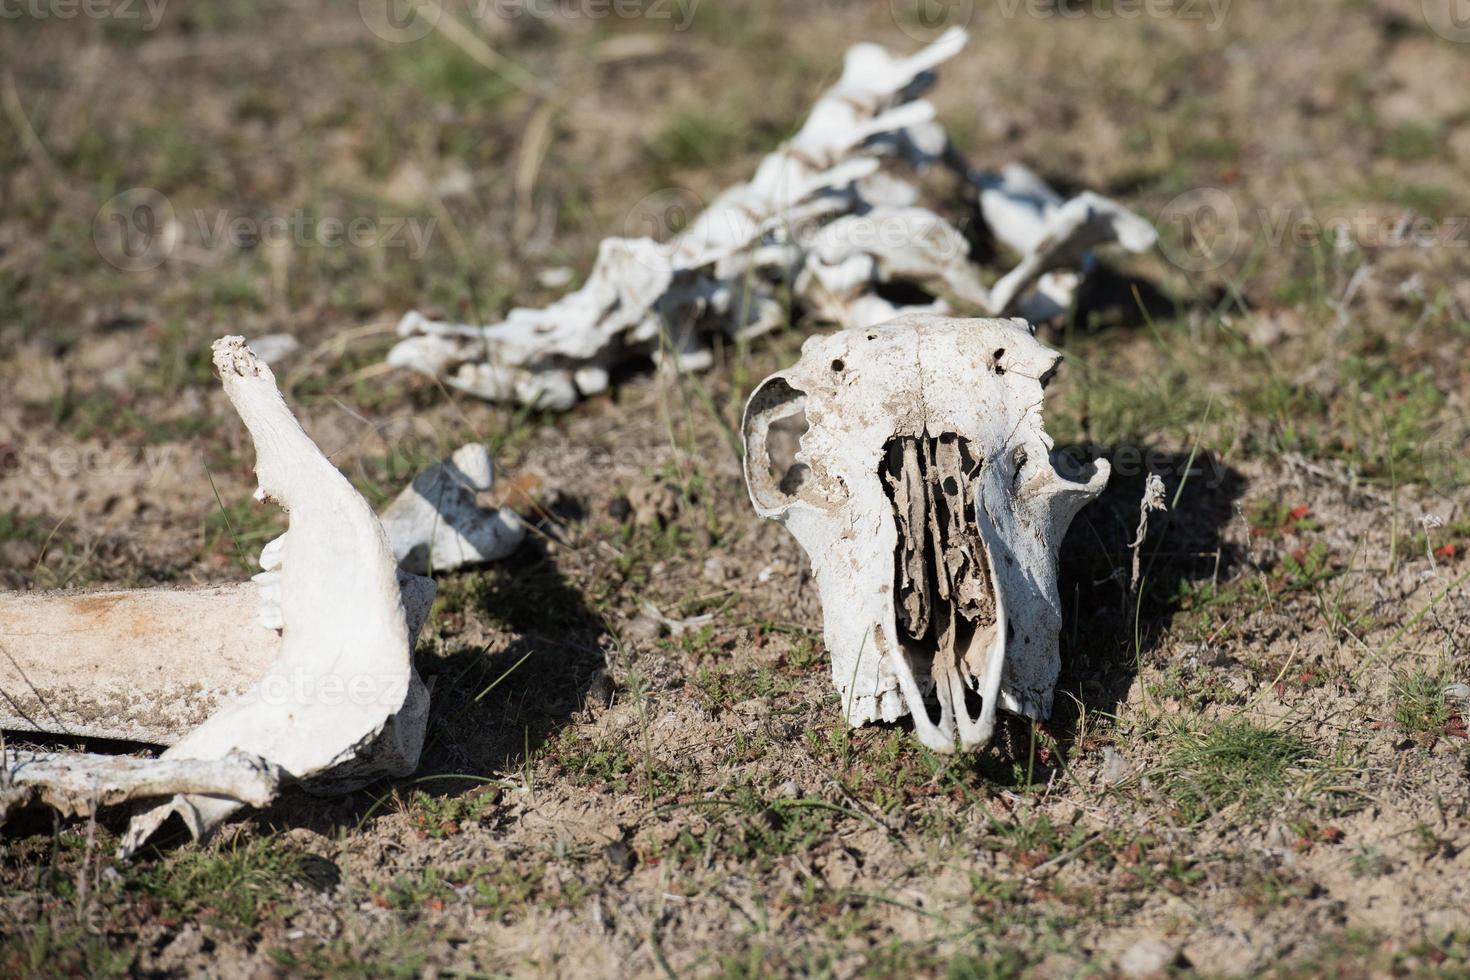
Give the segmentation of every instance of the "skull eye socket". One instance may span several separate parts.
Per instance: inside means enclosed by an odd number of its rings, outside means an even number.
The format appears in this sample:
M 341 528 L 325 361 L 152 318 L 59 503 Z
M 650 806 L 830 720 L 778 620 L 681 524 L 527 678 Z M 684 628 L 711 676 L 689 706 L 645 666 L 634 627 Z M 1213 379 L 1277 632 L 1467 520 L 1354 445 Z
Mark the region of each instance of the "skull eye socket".
M 805 412 L 806 393 L 790 385 L 784 378 L 775 377 L 763 384 L 751 398 L 744 422 L 745 466 L 753 496 L 762 508 L 776 508 L 787 505 L 796 498 L 811 474 L 809 466 L 796 460 L 802 438 L 809 428 Z

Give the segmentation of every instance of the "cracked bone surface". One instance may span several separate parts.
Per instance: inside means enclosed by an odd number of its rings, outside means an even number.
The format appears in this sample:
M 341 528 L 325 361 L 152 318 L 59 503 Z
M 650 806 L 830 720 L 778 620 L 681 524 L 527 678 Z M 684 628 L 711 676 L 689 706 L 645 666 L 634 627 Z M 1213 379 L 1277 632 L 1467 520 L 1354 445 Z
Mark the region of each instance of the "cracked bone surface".
M 498 323 L 484 325 L 435 322 L 413 311 L 402 318 L 388 364 L 418 371 L 482 398 L 561 410 L 608 387 L 610 372 L 623 361 L 644 358 L 699 370 L 713 363 L 712 347 L 721 338 L 753 338 L 787 321 L 791 306 L 842 327 L 862 328 L 908 311 L 1022 314 L 1034 320 L 1059 316 L 1071 307 L 1082 276 L 1094 266 L 1093 250 L 1112 243 L 1138 253 L 1154 246 L 1154 228 L 1112 201 L 1088 192 L 1066 201 L 1033 172 L 1013 164 L 998 174 L 970 167 L 952 146 L 930 103 L 918 97 L 935 82 L 935 68 L 963 50 L 968 36 L 956 27 L 910 57 L 896 57 L 874 43 L 849 48 L 839 80 L 818 100 L 798 134 L 760 162 L 751 180 L 724 191 L 684 230 L 663 245 L 648 238 L 607 238 L 583 286 L 544 309 L 514 308 Z M 977 196 L 981 217 L 1018 263 L 987 290 L 963 233 L 949 219 L 920 207 L 911 172 L 940 163 L 952 170 Z
M 1053 446 L 1042 425 L 1043 389 L 1061 358 L 1035 339 L 1026 321 L 909 314 L 877 327 L 808 338 L 797 364 L 764 380 L 748 401 L 743 424 L 747 484 L 756 512 L 785 526 L 808 554 L 820 596 L 833 679 L 850 725 L 911 716 L 923 744 L 941 753 L 985 745 L 992 737 L 998 708 L 1034 717 L 1048 717 L 1059 667 L 1058 551 L 1074 514 L 1104 489 L 1110 469 L 1098 459 L 1077 470 Z
M 0 642 L 5 646 L 4 725 L 62 733 L 106 734 L 171 744 L 161 757 L 95 767 L 98 792 L 120 789 L 106 774 L 126 770 L 126 785 L 146 784 L 149 765 L 177 774 L 181 761 L 208 762 L 244 753 L 278 768 L 285 777 L 341 789 L 383 775 L 404 775 L 416 766 L 427 714 L 427 693 L 412 667 L 410 644 L 432 601 L 433 583 L 401 572 L 383 528 L 369 506 L 305 434 L 282 398 L 269 369 L 236 337 L 215 343 L 213 357 L 228 396 L 256 445 L 257 500 L 278 502 L 289 514 L 289 531 L 263 554 L 264 581 L 226 589 L 0 597 Z M 243 798 L 223 783 L 212 791 L 187 791 L 133 818 L 121 851 L 133 851 L 173 812 L 198 836 L 259 794 Z M 101 685 L 86 677 L 91 693 L 106 693 L 98 704 L 67 697 L 66 676 L 91 669 L 104 674 Z M 204 684 L 190 673 L 201 660 L 209 697 L 181 708 Z M 280 632 L 260 625 L 258 616 L 279 614 Z M 220 766 L 215 773 L 235 780 L 239 767 Z M 179 727 L 195 720 L 191 712 L 207 715 L 180 736 Z M 186 776 L 208 775 L 209 767 L 195 767 Z M 119 734 L 106 731 L 120 716 Z M 146 785 L 167 786 L 163 777 Z

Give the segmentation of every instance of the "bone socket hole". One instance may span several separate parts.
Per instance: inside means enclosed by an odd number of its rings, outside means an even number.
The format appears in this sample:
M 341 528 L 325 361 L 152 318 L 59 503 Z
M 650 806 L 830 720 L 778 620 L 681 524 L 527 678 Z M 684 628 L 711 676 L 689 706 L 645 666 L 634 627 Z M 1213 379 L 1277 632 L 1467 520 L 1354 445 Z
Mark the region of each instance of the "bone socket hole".
M 780 378 L 771 380 L 753 395 L 746 432 L 765 430 L 764 445 L 754 450 L 763 456 L 769 483 L 784 496 L 791 497 L 797 494 L 810 474 L 810 467 L 795 460 L 803 437 L 809 428 L 804 409 L 806 394 Z

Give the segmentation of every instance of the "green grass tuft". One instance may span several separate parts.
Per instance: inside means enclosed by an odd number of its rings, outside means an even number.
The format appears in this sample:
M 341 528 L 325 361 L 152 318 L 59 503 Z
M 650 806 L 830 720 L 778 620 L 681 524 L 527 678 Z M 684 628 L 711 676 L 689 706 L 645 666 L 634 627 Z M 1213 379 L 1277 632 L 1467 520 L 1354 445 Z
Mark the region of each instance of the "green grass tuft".
M 1288 732 L 1260 727 L 1242 719 L 1229 719 L 1202 730 L 1181 731 L 1165 765 L 1164 786 L 1186 823 L 1196 823 L 1228 808 L 1250 818 L 1259 815 L 1280 802 L 1292 787 L 1293 771 L 1313 756 L 1305 741 Z

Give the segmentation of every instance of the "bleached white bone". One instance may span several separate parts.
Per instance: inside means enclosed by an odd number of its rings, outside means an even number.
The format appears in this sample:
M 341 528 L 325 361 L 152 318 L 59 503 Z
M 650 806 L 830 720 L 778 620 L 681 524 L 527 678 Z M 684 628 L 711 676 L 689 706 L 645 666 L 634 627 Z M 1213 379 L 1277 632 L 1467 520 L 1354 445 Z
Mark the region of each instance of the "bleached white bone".
M 200 588 L 51 593 L 0 592 L 0 729 L 172 746 L 230 697 L 241 693 L 281 655 L 283 618 L 281 567 L 286 539 L 284 534 L 264 546 L 253 583 Z M 486 448 L 472 443 L 422 472 L 379 516 L 399 565 L 398 584 L 412 638 L 417 637 L 427 619 L 435 593 L 433 582 L 419 576 L 432 555 L 432 571 L 441 572 L 505 557 L 523 541 L 526 525 L 510 507 L 478 507 L 476 494 L 494 487 L 493 465 Z
M 862 215 L 841 217 L 822 228 L 812 243 L 802 275 L 797 280 L 797 290 L 828 319 L 846 327 L 868 326 L 849 310 L 852 305 L 874 295 L 874 285 L 902 280 L 923 287 L 936 294 L 953 297 L 963 309 L 987 309 L 991 304 L 990 295 L 969 258 L 969 247 L 960 232 L 935 213 L 918 207 L 895 208 L 878 207 Z
M 1151 224 L 1114 201 L 1089 191 L 1065 201 L 1037 174 L 1020 164 L 1009 164 L 998 174 L 971 172 L 968 178 L 977 186 L 982 217 L 999 242 L 1021 257 L 1020 262 L 994 285 L 991 294 L 991 310 L 997 314 L 1024 312 L 1035 319 L 1048 318 L 1071 306 L 1079 279 L 1072 273 L 1057 274 L 1053 270 L 1068 269 L 1091 270 L 1093 249 L 1115 244 L 1132 253 L 1142 253 L 1154 247 L 1158 235 Z M 1040 294 L 1029 307 L 1023 307 L 1028 289 Z
M 875 173 L 879 163 L 862 149 L 868 141 L 933 123 L 934 108 L 916 97 L 932 82 L 931 70 L 965 46 L 967 36 L 956 28 L 916 55 L 898 59 L 874 44 L 851 48 L 840 80 L 819 99 L 802 128 L 787 144 L 764 159 L 749 182 L 727 189 L 683 232 L 663 246 L 648 239 L 607 238 L 583 287 L 543 310 L 513 309 L 502 322 L 484 326 L 433 322 L 411 312 L 399 324 L 400 341 L 389 354 L 389 364 L 442 378 L 449 385 L 490 400 L 513 401 L 563 410 L 587 393 L 578 371 L 592 365 L 594 388 L 606 385 L 607 370 L 620 358 L 657 355 L 671 344 L 686 369 L 705 364 L 703 332 L 752 336 L 779 322 L 781 306 L 770 292 L 751 285 L 749 274 L 762 267 L 736 257 L 757 249 L 782 226 L 851 209 L 853 198 L 815 202 Z M 710 294 L 737 298 L 714 306 L 697 301 Z M 799 254 L 784 271 L 786 283 L 793 279 L 801 263 Z M 754 309 L 745 321 L 737 314 Z
M 260 602 L 255 586 L 246 584 L 190 590 L 157 589 L 72 593 L 0 593 L 0 729 L 156 744 L 172 744 L 215 711 L 227 697 L 241 692 L 279 656 L 281 635 L 255 624 Z
M 1072 518 L 1107 483 L 1108 465 L 1098 459 L 1079 477 L 1064 476 L 1042 423 L 1042 388 L 1060 361 L 1021 320 L 960 319 L 910 314 L 878 327 L 809 338 L 796 365 L 765 380 L 747 404 L 743 427 L 748 488 L 757 513 L 784 524 L 808 553 L 823 607 L 824 639 L 832 658 L 832 677 L 850 725 L 911 716 L 922 743 L 941 753 L 984 745 L 992 736 L 998 707 L 1039 718 L 1049 714 L 1059 666 L 1058 641 L 1061 617 L 1056 577 L 1059 547 Z M 776 432 L 806 427 L 792 458 L 782 457 Z
M 179 793 L 222 798 L 256 806 L 266 806 L 275 796 L 282 778 L 281 770 L 262 759 L 237 752 L 212 760 L 170 760 L 64 752 L 57 753 L 5 752 L 0 760 L 0 825 L 10 810 L 38 800 L 67 816 L 90 815 L 102 806 L 116 805 L 134 800 L 172 796 Z
M 241 694 L 281 656 L 280 560 L 285 539 L 277 538 L 261 554 L 262 572 L 250 583 L 189 589 L 168 588 L 54 593 L 0 592 L 0 730 L 125 741 L 167 746 L 177 742 L 231 697 Z M 398 584 L 411 635 L 416 638 L 428 616 L 436 590 L 433 581 L 399 570 Z
M 282 631 L 281 654 L 249 690 L 223 704 L 213 715 L 165 752 L 162 759 L 216 759 L 236 751 L 259 755 L 299 780 L 350 764 L 377 741 L 373 769 L 401 776 L 416 767 L 427 714 L 427 693 L 413 669 L 409 628 L 398 582 L 398 567 L 379 521 L 366 502 L 306 435 L 276 388 L 273 375 L 236 336 L 215 342 L 213 358 L 227 395 L 256 444 L 257 499 L 278 503 L 289 514 L 289 527 L 280 555 Z M 208 829 L 239 808 L 240 801 L 182 793 L 133 818 L 119 848 L 124 856 L 139 847 L 170 814 L 178 813 L 189 827 Z
M 154 787 L 164 786 L 183 760 L 205 763 L 239 753 L 261 757 L 291 778 L 341 787 L 383 775 L 404 775 L 415 767 L 426 721 L 427 693 L 411 666 L 411 641 L 432 600 L 433 582 L 401 572 L 380 523 L 367 504 L 304 433 L 281 397 L 270 371 L 237 337 L 215 343 L 214 359 L 226 392 L 257 447 L 258 499 L 278 502 L 290 515 L 289 533 L 261 555 L 265 573 L 253 586 L 178 592 L 160 590 L 84 595 L 0 596 L 0 642 L 4 647 L 4 703 L 22 726 L 43 731 L 128 737 L 173 744 L 160 758 L 97 770 L 97 785 L 105 786 L 108 772 L 121 772 L 136 784 L 150 764 L 163 767 Z M 196 834 L 206 831 L 256 795 L 232 798 L 221 792 L 184 792 L 134 819 L 121 845 L 124 854 L 134 851 L 170 813 L 178 813 Z M 254 621 L 263 601 L 278 605 L 280 633 Z M 198 722 L 180 737 L 179 727 Z
M 1089 192 L 1065 201 L 1036 174 L 1016 164 L 996 174 L 972 169 L 951 145 L 932 104 L 918 97 L 935 82 L 933 69 L 965 47 L 967 35 L 955 28 L 915 55 L 898 58 L 872 43 L 849 48 L 841 77 L 816 103 L 801 128 L 787 143 L 761 160 L 750 180 L 724 190 L 682 232 L 663 245 L 647 239 L 606 239 L 584 287 L 542 310 L 513 309 L 503 322 L 483 327 L 429 321 L 414 313 L 404 318 L 389 364 L 416 370 L 488 400 L 513 401 L 560 410 L 607 386 L 610 371 L 621 359 L 648 358 L 696 371 L 714 363 L 710 345 L 718 336 L 749 339 L 787 320 L 791 299 L 817 319 L 859 329 L 905 312 L 1021 314 L 1035 322 L 1054 319 L 1072 307 L 1083 276 L 1094 267 L 1093 249 L 1112 244 L 1140 252 L 1155 244 L 1152 226 L 1114 202 Z M 942 162 L 977 189 L 981 215 L 1018 262 L 987 289 L 960 228 L 918 205 L 919 192 L 907 175 L 892 172 L 895 159 L 920 169 Z
M 518 514 L 508 507 L 482 508 L 477 504 L 477 494 L 494 488 L 493 462 L 487 449 L 481 444 L 466 444 L 448 458 L 422 471 L 381 514 L 381 522 L 401 568 L 416 573 L 451 571 L 469 565 L 498 560 L 513 552 L 525 538 L 526 528 Z

